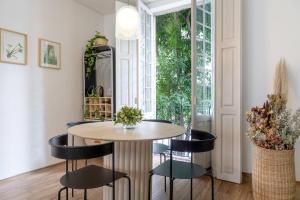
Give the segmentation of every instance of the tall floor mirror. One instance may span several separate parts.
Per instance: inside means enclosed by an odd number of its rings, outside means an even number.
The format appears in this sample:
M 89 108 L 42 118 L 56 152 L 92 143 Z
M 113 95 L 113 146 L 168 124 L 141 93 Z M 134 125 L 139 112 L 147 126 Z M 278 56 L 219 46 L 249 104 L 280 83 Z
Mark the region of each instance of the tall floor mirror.
M 94 54 L 92 55 L 95 61 L 93 68 L 88 68 L 87 61 L 88 60 L 84 60 L 84 90 L 84 103 L 83 107 L 84 113 L 84 120 L 112 120 L 115 112 L 115 50 L 112 46 L 94 46 Z

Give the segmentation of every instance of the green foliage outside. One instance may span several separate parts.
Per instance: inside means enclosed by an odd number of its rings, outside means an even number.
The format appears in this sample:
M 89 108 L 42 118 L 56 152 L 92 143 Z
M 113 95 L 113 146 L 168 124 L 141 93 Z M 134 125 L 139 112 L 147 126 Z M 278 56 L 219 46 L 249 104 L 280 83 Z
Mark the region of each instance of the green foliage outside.
M 156 77 L 157 82 L 156 95 L 156 108 L 157 118 L 169 120 L 180 125 L 189 125 L 191 122 L 191 93 L 191 33 L 191 10 L 189 9 L 177 12 L 159 16 L 156 17 L 157 62 Z M 211 102 L 212 98 L 211 87 L 212 78 L 211 63 L 211 42 L 212 38 L 211 33 L 211 24 L 210 3 L 205 5 L 206 13 L 202 9 L 197 9 L 196 44 L 197 57 L 196 58 L 196 94 L 197 102 L 196 113 L 204 115 L 211 115 Z M 204 24 L 206 25 L 204 29 Z
M 157 61 L 157 74 L 156 107 L 157 119 L 163 119 L 170 120 L 179 125 L 187 125 L 191 123 L 191 13 L 190 9 L 185 10 L 156 17 Z

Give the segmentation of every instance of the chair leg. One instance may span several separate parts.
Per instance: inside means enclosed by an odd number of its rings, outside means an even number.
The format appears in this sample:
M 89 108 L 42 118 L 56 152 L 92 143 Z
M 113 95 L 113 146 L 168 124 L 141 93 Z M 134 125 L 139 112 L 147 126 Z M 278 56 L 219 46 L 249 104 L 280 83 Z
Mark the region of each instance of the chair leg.
M 164 183 L 165 191 L 166 193 L 167 187 L 167 182 L 166 184 L 167 178 L 165 175 L 164 179 Z M 162 153 L 161 156 L 162 154 L 164 158 L 164 162 L 166 162 L 166 154 Z
M 212 197 L 212 200 L 214 200 L 214 179 L 213 175 L 210 175 L 211 180 L 212 194 L 211 192 Z
M 128 194 L 128 199 L 131 200 L 131 180 L 129 176 L 125 176 L 125 177 L 128 181 L 128 191 L 129 189 Z
M 61 193 L 64 189 L 65 190 L 67 191 L 67 187 L 65 187 L 61 188 L 58 192 L 58 200 L 61 200 Z
M 151 172 L 149 175 L 148 191 L 148 200 L 151 200 L 152 188 L 152 178 L 153 174 Z
M 113 180 L 112 187 L 112 199 L 115 200 L 115 180 Z
M 87 200 L 87 189 L 84 189 L 84 200 Z
M 170 176 L 170 192 L 169 199 L 172 200 L 173 200 L 173 186 L 174 178 L 171 178 Z
M 193 179 L 190 179 L 190 200 L 194 199 L 193 198 Z
M 74 161 L 73 159 L 71 163 L 72 171 L 73 173 L 74 170 Z M 74 189 L 72 187 L 71 192 L 72 197 L 74 197 Z M 74 145 L 74 144 L 73 143 L 73 145 Z
M 66 188 L 66 200 L 70 199 L 68 197 L 68 188 Z

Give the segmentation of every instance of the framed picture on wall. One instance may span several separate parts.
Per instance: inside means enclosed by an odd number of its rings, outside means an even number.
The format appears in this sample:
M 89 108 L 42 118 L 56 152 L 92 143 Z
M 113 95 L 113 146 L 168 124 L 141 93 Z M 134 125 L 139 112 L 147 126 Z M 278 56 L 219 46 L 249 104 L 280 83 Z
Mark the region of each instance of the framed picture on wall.
M 18 64 L 22 65 L 26 65 L 27 63 L 27 35 L 22 33 L 17 32 L 1 28 L 0 29 L 0 61 L 4 63 Z
M 42 67 L 58 69 L 62 68 L 61 67 L 61 45 L 60 43 L 47 40 L 43 39 L 39 39 L 39 65 Z

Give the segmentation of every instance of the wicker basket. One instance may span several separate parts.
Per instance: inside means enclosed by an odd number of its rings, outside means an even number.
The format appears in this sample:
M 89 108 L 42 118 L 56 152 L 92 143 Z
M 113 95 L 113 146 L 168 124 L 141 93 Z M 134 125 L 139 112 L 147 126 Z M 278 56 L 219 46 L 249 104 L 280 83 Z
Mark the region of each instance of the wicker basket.
M 259 147 L 257 145 L 253 145 L 253 165 L 252 178 L 253 196 L 255 200 L 294 200 L 296 193 L 295 165 L 294 158 L 294 150 L 285 150 L 281 151 L 277 150 L 272 150 Z

